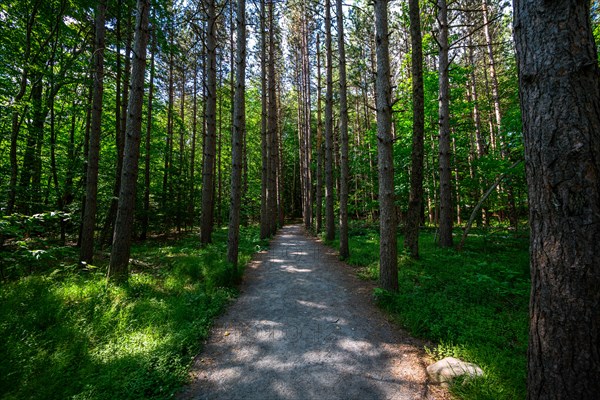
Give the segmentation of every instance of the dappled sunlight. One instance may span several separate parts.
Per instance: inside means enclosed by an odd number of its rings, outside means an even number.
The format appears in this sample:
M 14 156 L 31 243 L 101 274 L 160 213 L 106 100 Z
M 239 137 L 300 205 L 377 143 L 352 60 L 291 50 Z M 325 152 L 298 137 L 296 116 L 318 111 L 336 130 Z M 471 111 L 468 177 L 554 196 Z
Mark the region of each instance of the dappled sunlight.
M 191 388 L 198 387 L 199 398 L 228 398 L 235 393 L 246 399 L 274 399 L 295 400 L 336 398 L 369 399 L 415 399 L 421 397 L 420 389 L 425 379 L 418 351 L 408 344 L 404 344 L 386 324 L 373 315 L 376 311 L 342 282 L 340 270 L 331 265 L 338 260 L 317 243 L 298 234 L 297 226 L 283 228 L 296 234 L 276 237 L 265 259 L 249 276 L 249 285 L 243 287 L 243 294 L 215 328 L 205 351 L 200 357 L 210 359 L 211 363 L 197 363 L 199 379 Z M 295 246 L 282 246 L 289 239 Z M 400 346 L 409 351 L 400 354 Z

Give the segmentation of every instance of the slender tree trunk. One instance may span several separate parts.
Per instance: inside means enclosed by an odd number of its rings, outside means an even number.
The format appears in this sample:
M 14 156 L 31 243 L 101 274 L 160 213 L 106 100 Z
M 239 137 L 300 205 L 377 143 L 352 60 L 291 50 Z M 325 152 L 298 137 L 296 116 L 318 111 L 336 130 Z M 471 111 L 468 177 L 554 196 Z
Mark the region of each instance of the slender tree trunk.
M 449 74 L 449 64 L 448 55 L 449 51 L 447 5 L 446 0 L 438 0 L 438 12 L 439 36 L 438 38 L 439 48 L 439 150 L 440 194 L 439 235 L 439 245 L 442 247 L 452 247 L 453 243 L 452 229 L 453 225 L 452 208 L 452 194 L 451 179 L 450 156 L 450 126 L 449 103 L 450 99 Z
M 266 19 L 265 0 L 260 0 L 260 26 L 261 38 L 260 42 L 261 50 L 260 48 L 261 80 L 261 171 L 261 204 L 260 227 L 260 237 L 265 240 L 269 235 L 268 194 L 268 152 L 267 113 L 267 74 L 266 70 L 267 56 Z
M 214 196 L 215 192 L 214 183 L 216 140 L 217 73 L 216 66 L 216 57 L 217 37 L 216 39 L 217 21 L 216 6 L 214 0 L 206 0 L 207 18 L 207 60 L 208 64 L 207 73 L 206 124 L 207 128 L 203 161 L 202 213 L 200 239 L 203 244 L 211 243 L 214 224 Z
M 343 15 L 342 0 L 336 0 L 338 36 L 339 67 L 340 103 L 340 146 L 341 150 L 340 161 L 340 242 L 340 257 L 344 259 L 348 258 L 350 254 L 348 240 L 348 212 L 349 170 L 348 115 L 346 79 L 346 64 L 343 19 Z
M 105 21 L 107 0 L 99 0 L 96 18 L 96 33 L 94 57 L 94 68 L 95 70 L 91 118 L 89 144 L 87 163 L 85 208 L 82 224 L 80 247 L 80 262 L 89 264 L 93 261 L 94 245 L 94 235 L 96 219 L 98 178 L 98 170 L 100 150 L 100 143 L 102 111 L 104 68 L 105 26 Z
M 398 292 L 397 240 L 396 235 L 397 228 L 394 183 L 394 174 L 392 124 L 392 111 L 390 73 L 389 54 L 388 7 L 388 0 L 375 0 L 376 49 L 377 57 L 377 74 L 376 85 L 378 158 L 380 231 L 380 264 L 379 283 L 383 289 L 393 292 Z
M 167 117 L 167 132 L 166 145 L 164 159 L 164 164 L 162 188 L 162 208 L 165 218 L 165 228 L 169 229 L 171 224 L 172 208 L 169 203 L 171 192 L 172 182 L 172 160 L 174 129 L 174 67 L 175 61 L 174 56 L 175 46 L 174 39 L 175 35 L 174 20 L 174 12 L 170 4 L 169 9 L 168 34 L 169 38 L 168 73 L 168 94 Z
M 315 211 L 315 230 L 317 234 L 321 232 L 322 228 L 322 214 L 323 192 L 323 148 L 322 117 L 322 104 L 321 97 L 322 87 L 321 64 L 320 36 L 318 33 L 316 39 L 317 63 L 317 128 L 316 149 L 317 155 L 316 176 Z
M 325 174 L 326 186 L 325 193 L 326 201 L 325 212 L 326 234 L 326 240 L 330 241 L 335 239 L 334 200 L 333 151 L 334 153 L 333 122 L 333 80 L 331 24 L 331 10 L 330 0 L 325 0 L 325 13 L 326 75 L 326 90 L 325 113 Z
M 138 0 L 138 9 L 135 27 L 135 46 L 131 77 L 131 91 L 128 104 L 123 168 L 122 173 L 120 194 L 112 248 L 107 278 L 111 281 L 122 282 L 128 280 L 128 267 L 133 229 L 136 187 L 141 136 L 144 89 L 144 75 L 146 64 L 146 55 L 149 32 L 148 33 L 150 0 Z
M 573 0 L 556 2 L 515 0 L 514 5 L 514 27 L 519 77 L 527 176 L 529 191 L 531 237 L 530 246 L 532 286 L 531 290 L 528 359 L 528 399 L 596 399 L 600 390 L 598 375 L 600 368 L 600 243 L 600 76 L 596 49 L 590 24 L 590 2 Z
M 150 210 L 150 191 L 151 177 L 150 164 L 151 158 L 150 154 L 151 148 L 152 125 L 153 111 L 154 86 L 155 72 L 155 54 L 157 50 L 156 41 L 156 26 L 152 26 L 150 33 L 151 37 L 150 77 L 148 98 L 147 113 L 145 145 L 144 187 L 144 207 L 141 224 L 141 231 L 140 238 L 144 241 L 147 237 L 149 224 Z
M 115 142 L 117 152 L 116 163 L 115 182 L 113 188 L 113 196 L 104 224 L 99 242 L 101 248 L 111 243 L 118 206 L 118 197 L 120 192 L 123 163 L 124 143 L 124 134 L 126 127 L 127 110 L 129 94 L 129 83 L 131 71 L 132 31 L 132 20 L 129 6 L 125 12 L 127 25 L 126 30 L 125 61 L 122 74 L 120 66 L 120 46 L 118 46 L 117 63 L 116 123 Z M 117 39 L 120 41 L 120 32 Z M 122 2 L 118 5 L 121 9 Z M 121 26 L 119 21 L 117 27 Z M 123 83 L 121 86 L 121 79 Z
M 303 90 L 302 94 L 304 130 L 303 135 L 303 145 L 305 150 L 303 154 L 304 159 L 303 166 L 304 185 L 303 194 L 304 204 L 303 208 L 305 230 L 310 230 L 312 225 L 312 188 L 311 153 L 312 149 L 311 128 L 311 94 L 309 52 L 309 24 L 306 7 L 303 7 L 301 18 L 301 54 Z
M 237 275 L 239 240 L 240 212 L 242 195 L 242 149 L 245 133 L 245 87 L 246 53 L 246 33 L 245 0 L 237 0 L 236 26 L 237 30 L 236 67 L 236 80 L 233 110 L 234 114 L 232 136 L 232 162 L 231 185 L 231 196 L 228 235 L 228 243 L 227 258 L 228 262 L 232 263 L 234 268 L 233 272 Z
M 190 177 L 189 192 L 188 215 L 188 220 L 191 226 L 193 226 L 193 217 L 195 214 L 195 173 L 197 138 L 197 127 L 198 123 L 197 112 L 198 106 L 197 102 L 198 82 L 198 70 L 199 66 L 198 57 L 196 57 L 194 68 L 193 96 L 192 137 L 190 160 Z
M 404 245 L 415 259 L 419 257 L 419 227 L 421 223 L 423 200 L 423 189 L 424 139 L 425 116 L 424 107 L 423 63 L 422 48 L 422 39 L 419 4 L 419 0 L 409 0 L 409 11 L 412 57 L 411 73 L 412 77 L 413 121 L 410 186 L 408 209 L 405 231 Z

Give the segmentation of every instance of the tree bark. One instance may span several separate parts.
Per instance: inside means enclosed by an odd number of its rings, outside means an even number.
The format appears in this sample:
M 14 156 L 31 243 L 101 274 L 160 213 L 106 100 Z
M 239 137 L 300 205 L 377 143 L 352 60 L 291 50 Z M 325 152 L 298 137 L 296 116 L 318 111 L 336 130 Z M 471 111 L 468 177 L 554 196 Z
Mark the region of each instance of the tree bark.
M 528 399 L 596 399 L 600 390 L 600 306 L 600 171 L 600 83 L 597 52 L 591 30 L 589 2 L 572 0 L 557 2 L 529 0 L 515 0 L 514 5 L 514 27 L 518 66 L 529 200 L 531 233 L 530 246 L 532 286 L 531 291 L 528 360 Z
M 94 245 L 94 234 L 96 221 L 97 201 L 98 175 L 98 170 L 100 150 L 100 142 L 103 94 L 105 35 L 105 23 L 107 0 L 101 0 L 98 4 L 96 19 L 96 32 L 94 58 L 94 70 L 95 68 L 90 131 L 87 163 L 85 208 L 83 218 L 80 245 L 80 262 L 89 264 L 93 261 Z
M 334 200 L 333 151 L 334 144 L 333 131 L 333 80 L 331 24 L 330 0 L 325 0 L 325 12 L 326 76 L 326 90 L 325 113 L 325 178 L 326 182 L 325 195 L 326 200 L 325 211 L 326 235 L 326 240 L 331 241 L 335 239 Z
M 411 73 L 412 77 L 413 121 L 410 186 L 408 209 L 405 231 L 404 245 L 415 259 L 419 257 L 419 229 L 421 222 L 423 199 L 423 188 L 424 140 L 424 130 L 425 124 L 423 69 L 422 40 L 419 4 L 419 0 L 409 0 L 409 11 L 412 57 Z
M 240 210 L 241 206 L 242 190 L 242 148 L 245 132 L 245 87 L 246 53 L 246 33 L 245 0 L 237 0 L 236 27 L 237 42 L 236 55 L 236 76 L 233 117 L 232 146 L 232 162 L 231 185 L 230 213 L 229 218 L 227 259 L 233 266 L 234 272 L 237 276 L 239 240 Z
M 439 234 L 439 245 L 442 247 L 453 247 L 453 242 L 452 229 L 453 225 L 452 208 L 452 193 L 450 159 L 450 120 L 449 103 L 450 99 L 449 74 L 449 64 L 448 55 L 449 51 L 447 5 L 446 0 L 438 0 L 438 12 L 439 36 L 437 40 L 439 45 L 439 162 L 440 177 L 439 179 L 440 189 Z
M 138 12 L 136 17 L 134 55 L 132 66 L 130 93 L 127 111 L 127 120 L 125 134 L 125 140 L 124 157 L 118 208 L 109 267 L 107 277 L 108 281 L 123 282 L 128 280 L 128 267 L 133 227 L 136 191 L 142 122 L 144 87 L 144 76 L 146 65 L 146 56 L 149 33 L 149 16 L 150 0 L 138 0 L 137 5 Z
M 267 72 L 266 70 L 267 56 L 266 19 L 265 0 L 260 0 L 260 28 L 261 36 L 260 45 L 261 91 L 261 205 L 260 228 L 260 235 L 261 239 L 266 239 L 269 235 L 268 194 L 268 179 L 269 175 L 268 156 L 267 110 Z
M 148 98 L 145 145 L 144 187 L 144 207 L 141 224 L 141 231 L 140 238 L 143 240 L 147 238 L 148 228 L 149 228 L 150 206 L 150 190 L 151 178 L 150 163 L 151 159 L 150 155 L 153 111 L 154 86 L 155 72 L 155 54 L 157 50 L 156 39 L 156 26 L 152 26 L 150 33 L 151 37 L 150 77 Z M 156 15 L 153 12 L 153 17 Z
M 338 34 L 339 70 L 340 101 L 340 147 L 341 151 L 340 158 L 340 214 L 339 218 L 340 222 L 340 257 L 344 259 L 348 258 L 350 254 L 348 239 L 348 211 L 349 179 L 349 154 L 347 88 L 346 77 L 346 64 L 344 34 L 342 0 L 336 0 L 336 7 Z
M 317 127 L 316 148 L 317 158 L 316 173 L 315 214 L 315 231 L 317 234 L 321 232 L 322 228 L 322 214 L 323 192 L 323 154 L 322 143 L 323 139 L 322 124 L 322 103 L 321 99 L 322 87 L 321 63 L 320 36 L 318 33 L 316 38 L 317 66 Z
M 389 55 L 388 0 L 375 0 L 376 49 L 377 61 L 376 93 L 378 157 L 380 240 L 380 261 L 379 284 L 383 289 L 393 292 L 398 292 L 397 240 L 396 235 L 397 229 L 394 184 L 393 142 L 391 124 L 392 126 L 392 110 Z
M 212 233 L 214 225 L 214 194 L 215 190 L 214 185 L 215 160 L 216 146 L 216 120 L 217 86 L 216 54 L 217 40 L 216 36 L 217 22 L 215 0 L 206 0 L 207 18 L 207 60 L 208 64 L 207 73 L 206 124 L 207 128 L 203 161 L 202 213 L 200 240 L 202 244 L 212 243 Z

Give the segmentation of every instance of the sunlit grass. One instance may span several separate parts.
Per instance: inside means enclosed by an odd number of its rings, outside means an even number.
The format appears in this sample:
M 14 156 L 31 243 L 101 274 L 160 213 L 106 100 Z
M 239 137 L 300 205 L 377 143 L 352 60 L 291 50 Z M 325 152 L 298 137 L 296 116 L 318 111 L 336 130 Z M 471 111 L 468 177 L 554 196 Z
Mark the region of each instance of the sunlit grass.
M 135 247 L 132 252 L 133 264 L 129 284 L 121 286 L 106 285 L 105 266 L 102 262 L 89 272 L 79 272 L 67 266 L 58 270 L 51 266 L 46 270 L 53 273 L 41 273 L 1 284 L 0 296 L 0 398 L 11 399 L 127 399 L 168 398 L 186 381 L 188 368 L 208 333 L 212 321 L 235 294 L 230 284 L 232 278 L 229 265 L 225 261 L 226 231 L 216 230 L 213 245 L 201 248 L 195 235 L 168 242 L 151 241 Z M 249 228 L 242 231 L 240 249 L 243 262 L 248 261 L 255 250 L 267 244 L 259 240 L 256 228 Z

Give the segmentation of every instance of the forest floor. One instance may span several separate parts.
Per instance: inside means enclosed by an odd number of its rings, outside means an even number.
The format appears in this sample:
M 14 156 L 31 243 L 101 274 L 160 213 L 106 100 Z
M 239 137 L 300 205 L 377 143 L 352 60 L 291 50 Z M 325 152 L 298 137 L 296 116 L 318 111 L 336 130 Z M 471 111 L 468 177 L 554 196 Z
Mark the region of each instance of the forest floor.
M 352 269 L 338 260 L 334 250 L 306 235 L 300 225 L 284 226 L 272 241 L 269 250 L 261 253 L 248 266 L 238 299 L 216 323 L 202 353 L 196 357 L 192 370 L 192 383 L 179 394 L 179 399 L 396 399 L 445 399 L 449 396 L 439 386 L 429 385 L 425 368 L 429 360 L 423 350 L 423 342 L 411 337 L 391 323 L 373 302 L 373 283 L 359 280 Z

